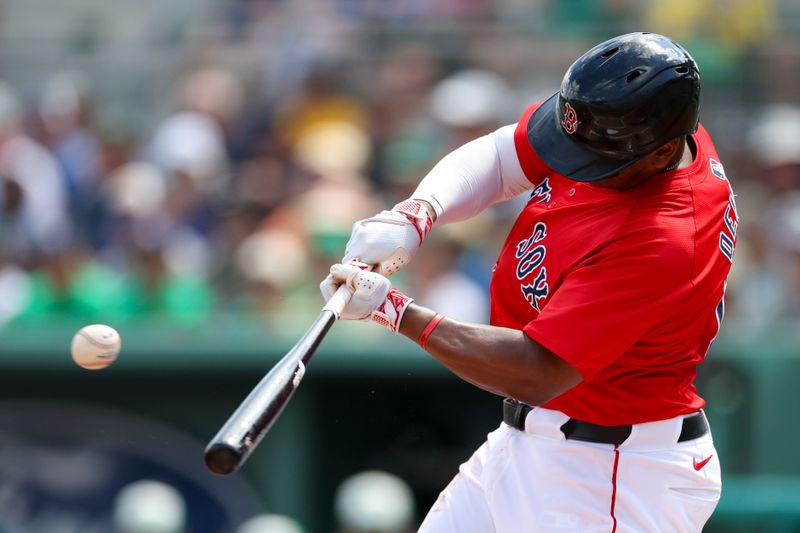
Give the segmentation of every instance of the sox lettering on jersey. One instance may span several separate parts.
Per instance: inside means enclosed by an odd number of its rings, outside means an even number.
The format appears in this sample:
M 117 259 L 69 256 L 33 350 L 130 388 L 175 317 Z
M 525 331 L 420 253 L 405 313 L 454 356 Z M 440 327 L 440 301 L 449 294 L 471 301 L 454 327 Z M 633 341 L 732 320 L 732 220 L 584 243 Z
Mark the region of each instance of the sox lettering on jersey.
M 532 189 L 529 202 L 536 200 L 535 204 L 536 203 L 545 203 L 550 201 L 551 197 L 552 188 L 549 182 L 549 177 L 545 177 L 542 181 Z
M 530 236 L 517 244 L 515 256 L 518 260 L 516 271 L 517 278 L 521 281 L 536 271 L 533 283 L 520 285 L 521 292 L 525 298 L 534 308 L 537 312 L 541 310 L 539 301 L 546 298 L 549 292 L 549 285 L 547 281 L 547 271 L 543 263 L 547 253 L 546 245 L 538 244 L 547 237 L 547 225 L 537 221 Z

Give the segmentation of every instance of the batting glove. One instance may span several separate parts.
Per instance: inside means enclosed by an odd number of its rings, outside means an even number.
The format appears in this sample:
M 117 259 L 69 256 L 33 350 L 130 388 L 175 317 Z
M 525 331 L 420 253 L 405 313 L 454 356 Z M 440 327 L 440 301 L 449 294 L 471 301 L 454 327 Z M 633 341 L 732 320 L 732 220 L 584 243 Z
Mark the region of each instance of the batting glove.
M 335 284 L 335 288 L 343 284 L 351 291 L 352 295 L 350 300 L 341 313 L 340 319 L 351 320 L 365 320 L 369 319 L 387 328 L 393 332 L 397 332 L 404 313 L 408 306 L 414 300 L 392 287 L 390 280 L 375 272 L 370 272 L 367 265 L 353 261 L 348 264 L 336 264 L 331 267 L 330 276 Z M 331 289 L 330 285 L 326 285 L 327 279 L 320 285 L 324 294 Z
M 432 224 L 432 218 L 424 204 L 414 200 L 407 200 L 398 204 L 390 211 L 383 211 L 374 217 L 358 221 L 354 223 L 350 239 L 347 244 L 342 263 L 347 264 L 353 261 L 357 261 L 371 265 L 374 271 L 388 277 L 400 271 L 412 258 L 430 231 Z M 326 302 L 332 297 L 339 284 L 330 275 L 319 285 Z
M 358 221 L 354 223 L 350 239 L 347 243 L 342 263 L 347 263 L 354 259 L 373 266 L 374 271 L 388 277 L 396 273 L 409 263 L 416 252 L 431 230 L 432 218 L 425 205 L 417 201 L 409 199 L 395 205 L 391 211 L 383 211 L 374 217 Z

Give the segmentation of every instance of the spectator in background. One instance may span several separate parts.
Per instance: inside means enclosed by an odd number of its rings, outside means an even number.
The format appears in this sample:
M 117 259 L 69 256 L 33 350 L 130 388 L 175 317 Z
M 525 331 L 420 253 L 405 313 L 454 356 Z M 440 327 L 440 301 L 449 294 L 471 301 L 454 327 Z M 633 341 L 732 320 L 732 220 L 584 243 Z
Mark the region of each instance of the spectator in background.
M 0 81 L 0 179 L 3 185 L 4 208 L 2 255 L 21 264 L 34 265 L 41 257 L 58 253 L 67 247 L 72 237 L 72 229 L 67 212 L 68 199 L 65 181 L 56 161 L 48 150 L 25 133 L 22 122 L 22 108 L 10 87 Z
M 657 32 L 672 36 L 694 51 L 706 79 L 721 79 L 735 73 L 740 66 L 739 57 L 774 34 L 779 23 L 776 0 L 655 0 L 644 4 L 643 26 Z
M 3 303 L 0 309 L 0 325 L 12 320 L 26 311 L 37 298 L 40 287 L 52 287 L 45 299 L 54 299 L 63 292 L 66 284 L 64 263 L 59 256 L 69 245 L 73 237 L 72 226 L 68 214 L 68 199 L 65 181 L 56 161 L 47 149 L 26 134 L 23 128 L 23 110 L 11 88 L 0 80 L 0 287 Z
M 784 104 L 773 104 L 762 111 L 749 131 L 746 148 L 754 163 L 755 179 L 742 183 L 747 192 L 740 195 L 740 211 L 751 216 L 743 218 L 742 240 L 737 249 L 737 264 L 732 271 L 731 284 L 733 311 L 755 328 L 767 326 L 782 316 L 800 316 L 797 302 L 800 297 L 800 280 L 798 270 L 798 255 L 800 251 L 800 131 L 800 107 Z
M 774 198 L 768 207 L 764 219 L 768 241 L 773 246 L 775 270 L 780 273 L 781 283 L 781 304 L 775 312 L 793 320 L 800 318 L 800 188 Z
M 104 190 L 105 200 L 111 213 L 110 244 L 102 251 L 103 262 L 95 261 L 92 271 L 105 272 L 104 277 L 116 278 L 125 289 L 118 295 L 120 299 L 115 305 L 110 301 L 103 305 L 103 313 L 114 313 L 113 308 L 127 309 L 134 314 L 148 313 L 155 314 L 162 313 L 177 321 L 191 323 L 204 318 L 211 312 L 214 299 L 209 279 L 211 268 L 211 252 L 208 244 L 199 233 L 188 226 L 176 223 L 166 208 L 169 190 L 166 176 L 154 165 L 142 162 L 131 162 L 118 168 L 108 177 Z M 97 294 L 95 290 L 87 294 Z M 100 315 L 100 309 L 94 311 Z
M 758 166 L 759 180 L 768 185 L 773 193 L 780 193 L 791 190 L 800 190 L 800 106 L 788 104 L 772 104 L 761 112 L 747 139 L 749 151 L 754 155 Z
M 217 67 L 203 67 L 189 72 L 178 81 L 178 110 L 160 123 L 149 144 L 147 154 L 154 167 L 146 170 L 144 164 L 136 163 L 117 170 L 118 192 L 128 197 L 118 199 L 118 226 L 121 232 L 115 245 L 117 255 L 121 255 L 129 276 L 137 277 L 144 297 L 142 311 L 162 312 L 175 319 L 191 323 L 204 319 L 213 309 L 214 296 L 211 281 L 213 273 L 219 267 L 213 263 L 219 201 L 224 198 L 229 184 L 229 161 L 226 144 L 226 136 L 239 116 L 244 100 L 244 90 L 240 79 L 231 71 Z M 131 198 L 150 207 L 143 212 L 127 210 Z M 149 189 L 136 185 L 134 175 L 151 176 L 145 182 L 158 186 Z
M 298 234 L 289 228 L 276 224 L 279 227 L 271 228 L 267 227 L 254 232 L 242 240 L 236 248 L 234 258 L 236 274 L 239 279 L 237 299 L 233 304 L 237 310 L 242 310 L 265 319 L 278 314 L 297 301 L 290 295 L 297 289 L 301 287 L 307 279 L 309 267 L 307 247 Z M 301 298 L 301 303 L 308 300 Z
M 416 43 L 396 47 L 381 58 L 375 67 L 375 73 L 366 85 L 368 92 L 365 97 L 369 110 L 370 121 L 369 132 L 376 151 L 374 166 L 370 170 L 372 179 L 380 186 L 388 205 L 407 197 L 405 190 L 412 188 L 419 175 L 425 172 L 444 153 L 439 130 L 427 111 L 431 91 L 442 75 L 441 60 L 433 47 Z
M 85 78 L 71 72 L 58 72 L 47 79 L 41 93 L 38 108 L 44 139 L 56 158 L 65 178 L 70 201 L 70 214 L 81 237 L 86 239 L 94 247 L 100 246 L 102 239 L 101 231 L 103 214 L 98 191 L 103 174 L 101 144 L 90 128 L 91 106 L 88 83 Z
M 244 90 L 240 79 L 233 72 L 217 67 L 207 67 L 191 71 L 178 81 L 178 110 L 160 123 L 154 134 L 148 150 L 149 159 L 166 174 L 174 201 L 172 214 L 182 221 L 199 222 L 192 219 L 210 195 L 220 193 L 227 186 L 229 177 L 228 158 L 226 146 L 226 132 L 238 116 L 244 102 Z
M 313 133 L 313 129 L 331 124 L 348 124 L 361 130 L 365 128 L 367 121 L 366 109 L 360 99 L 342 87 L 343 83 L 341 73 L 334 64 L 324 63 L 317 66 L 308 76 L 293 94 L 287 95 L 277 108 L 275 114 L 275 133 L 284 145 L 292 151 L 303 137 Z
M 370 153 L 369 139 L 363 129 L 337 115 L 331 117 L 324 113 L 303 123 L 291 145 L 292 162 L 311 177 L 306 190 L 284 200 L 282 205 L 269 213 L 254 233 L 242 241 L 234 254 L 237 270 L 243 277 L 242 299 L 246 308 L 259 311 L 266 316 L 272 313 L 312 318 L 320 310 L 314 298 L 316 287 L 308 280 L 327 270 L 327 263 L 338 256 L 349 235 L 352 213 L 367 214 L 377 207 L 364 172 Z
M 472 139 L 489 133 L 512 119 L 516 103 L 513 97 L 513 93 L 507 83 L 497 74 L 484 69 L 466 69 L 455 73 L 437 83 L 430 96 L 429 105 L 430 114 L 442 125 L 446 127 L 449 134 L 444 150 L 449 152 Z M 458 109 L 459 113 L 454 113 L 453 109 Z

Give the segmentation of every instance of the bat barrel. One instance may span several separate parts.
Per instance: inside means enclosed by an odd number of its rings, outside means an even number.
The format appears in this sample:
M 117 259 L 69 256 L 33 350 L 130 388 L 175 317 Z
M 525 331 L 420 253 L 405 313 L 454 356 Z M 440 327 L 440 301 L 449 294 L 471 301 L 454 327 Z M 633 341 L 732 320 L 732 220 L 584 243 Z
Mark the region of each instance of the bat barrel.
M 226 475 L 235 471 L 243 464 L 278 417 L 294 393 L 305 373 L 305 365 L 310 359 L 336 318 L 335 312 L 324 308 L 314 322 L 295 345 L 269 372 L 250 393 L 207 446 L 204 456 L 204 461 L 209 470 L 215 474 Z

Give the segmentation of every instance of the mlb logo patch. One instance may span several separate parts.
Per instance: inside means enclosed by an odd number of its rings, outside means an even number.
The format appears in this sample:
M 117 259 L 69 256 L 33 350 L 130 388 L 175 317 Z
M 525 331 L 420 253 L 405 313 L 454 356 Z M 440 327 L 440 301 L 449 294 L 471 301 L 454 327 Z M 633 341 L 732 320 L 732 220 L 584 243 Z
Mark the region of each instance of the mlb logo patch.
M 714 175 L 720 179 L 725 180 L 727 179 L 725 174 L 723 165 L 718 161 L 712 158 L 709 158 L 710 167 L 711 171 Z

